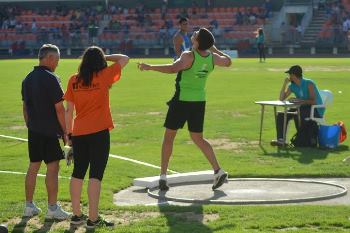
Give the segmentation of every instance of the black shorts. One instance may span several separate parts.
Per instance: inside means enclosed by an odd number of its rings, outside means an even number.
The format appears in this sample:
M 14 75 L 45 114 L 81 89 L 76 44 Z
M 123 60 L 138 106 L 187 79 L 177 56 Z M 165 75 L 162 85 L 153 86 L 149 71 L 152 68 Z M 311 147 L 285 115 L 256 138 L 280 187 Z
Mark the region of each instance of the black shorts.
M 91 134 L 78 136 L 73 136 L 72 138 L 74 162 L 74 167 L 72 177 L 79 179 L 84 179 L 86 173 L 90 164 L 89 178 L 94 178 L 102 181 L 106 165 L 108 160 L 110 148 L 110 135 L 107 129 L 102 131 Z
M 203 132 L 204 121 L 205 111 L 205 106 L 206 102 L 204 101 L 193 102 L 183 101 L 169 101 L 169 107 L 164 125 L 167 129 L 178 130 L 179 128 L 183 128 L 184 125 L 187 121 L 188 130 L 191 132 L 199 133 Z
M 51 137 L 29 130 L 28 131 L 28 145 L 30 162 L 39 162 L 43 161 L 47 164 L 51 162 L 56 161 L 63 159 L 64 159 L 64 155 L 60 145 L 59 143 L 59 139 L 56 137 Z

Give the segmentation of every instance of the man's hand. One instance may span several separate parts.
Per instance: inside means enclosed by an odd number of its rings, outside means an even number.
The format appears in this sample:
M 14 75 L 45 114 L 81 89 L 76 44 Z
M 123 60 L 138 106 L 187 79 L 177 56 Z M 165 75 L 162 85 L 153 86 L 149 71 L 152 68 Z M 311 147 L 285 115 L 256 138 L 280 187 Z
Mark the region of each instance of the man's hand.
M 143 63 L 137 63 L 138 67 L 140 70 L 141 71 L 145 71 L 150 70 L 151 66 L 147 64 Z
M 64 145 L 67 145 L 71 147 L 72 146 L 71 133 L 67 134 L 65 134 L 65 135 L 66 144 Z
M 287 76 L 287 79 L 286 77 L 284 81 L 285 83 L 286 84 L 287 84 L 291 81 L 290 80 Z

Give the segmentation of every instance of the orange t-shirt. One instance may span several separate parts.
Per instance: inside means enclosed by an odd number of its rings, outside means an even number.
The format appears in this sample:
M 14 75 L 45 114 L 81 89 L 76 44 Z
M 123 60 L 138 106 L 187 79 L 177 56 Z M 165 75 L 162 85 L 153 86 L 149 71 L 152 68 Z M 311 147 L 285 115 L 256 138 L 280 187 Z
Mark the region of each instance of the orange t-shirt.
M 78 82 L 76 78 L 76 74 L 71 77 L 68 84 L 66 93 L 64 95 L 65 100 L 73 103 L 75 107 L 76 115 L 73 122 L 73 128 L 72 135 L 75 136 L 95 133 L 107 129 L 112 130 L 114 127 L 110 110 L 109 95 L 109 89 L 113 83 L 119 80 L 121 75 L 121 69 L 120 64 L 116 63 L 107 67 L 94 75 L 90 86 L 83 86 L 82 82 Z

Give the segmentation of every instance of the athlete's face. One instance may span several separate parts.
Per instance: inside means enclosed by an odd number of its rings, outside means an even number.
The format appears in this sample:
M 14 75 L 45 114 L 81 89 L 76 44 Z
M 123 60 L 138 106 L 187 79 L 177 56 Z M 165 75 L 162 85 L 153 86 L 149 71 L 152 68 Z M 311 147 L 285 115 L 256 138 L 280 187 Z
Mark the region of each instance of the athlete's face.
M 189 22 L 185 21 L 181 23 L 180 22 L 180 27 L 181 31 L 188 32 L 188 23 Z
M 199 31 L 195 31 L 192 35 L 191 37 L 191 41 L 193 46 L 193 48 L 198 48 L 198 41 L 197 40 Z

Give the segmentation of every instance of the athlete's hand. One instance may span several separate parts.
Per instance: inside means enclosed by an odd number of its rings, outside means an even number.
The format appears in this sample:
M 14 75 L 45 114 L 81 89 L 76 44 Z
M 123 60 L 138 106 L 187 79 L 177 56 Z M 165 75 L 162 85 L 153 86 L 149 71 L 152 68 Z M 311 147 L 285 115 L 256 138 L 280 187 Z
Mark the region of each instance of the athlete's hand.
M 285 81 L 284 81 L 286 84 L 290 82 L 291 81 L 289 77 L 285 78 Z
M 150 70 L 150 65 L 143 63 L 137 63 L 138 67 L 140 70 L 141 71 L 147 70 L 145 71 Z

